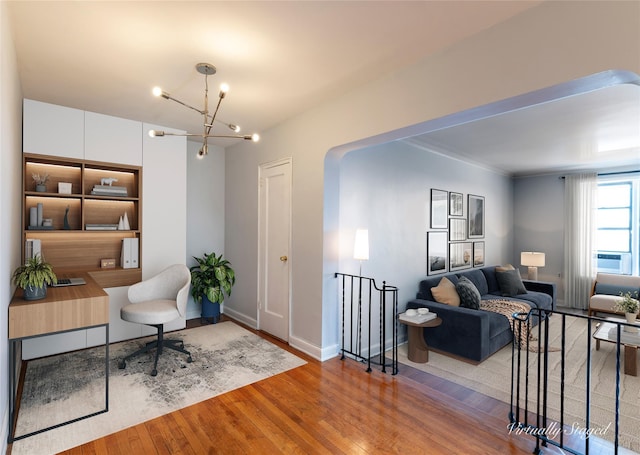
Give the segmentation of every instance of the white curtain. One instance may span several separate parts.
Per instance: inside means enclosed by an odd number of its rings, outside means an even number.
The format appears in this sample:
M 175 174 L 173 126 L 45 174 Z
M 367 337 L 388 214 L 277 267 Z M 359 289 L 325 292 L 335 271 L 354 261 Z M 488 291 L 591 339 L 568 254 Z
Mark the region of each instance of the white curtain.
M 587 309 L 588 307 L 591 289 L 596 273 L 594 256 L 595 252 L 597 201 L 597 173 L 582 173 L 565 176 L 565 183 L 564 259 L 564 283 L 565 287 L 564 298 L 564 305 L 572 308 Z

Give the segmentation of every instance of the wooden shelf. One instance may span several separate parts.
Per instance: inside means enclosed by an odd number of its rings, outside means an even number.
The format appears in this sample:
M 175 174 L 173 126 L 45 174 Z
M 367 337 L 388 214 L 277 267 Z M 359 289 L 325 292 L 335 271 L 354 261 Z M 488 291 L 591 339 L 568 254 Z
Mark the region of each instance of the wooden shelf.
M 23 240 L 40 238 L 43 257 L 52 264 L 56 273 L 72 271 L 89 273 L 103 287 L 126 286 L 141 280 L 141 269 L 122 269 L 120 262 L 122 238 L 138 238 L 141 246 L 141 167 L 29 154 L 24 154 L 23 222 Z M 91 195 L 95 185 L 102 185 L 102 179 L 116 179 L 112 185 L 126 188 L 127 196 Z M 52 219 L 53 230 L 30 229 L 30 210 L 42 203 L 44 219 Z M 118 224 L 120 219 L 126 213 L 131 230 L 86 230 L 86 224 Z M 34 173 L 49 175 L 46 192 L 35 191 L 35 185 L 32 177 Z M 61 182 L 71 183 L 72 194 L 63 194 L 51 191 Z M 117 267 L 113 269 L 100 269 L 101 259 L 115 259 Z M 70 229 L 65 229 L 65 214 Z M 142 253 L 139 250 L 138 264 Z

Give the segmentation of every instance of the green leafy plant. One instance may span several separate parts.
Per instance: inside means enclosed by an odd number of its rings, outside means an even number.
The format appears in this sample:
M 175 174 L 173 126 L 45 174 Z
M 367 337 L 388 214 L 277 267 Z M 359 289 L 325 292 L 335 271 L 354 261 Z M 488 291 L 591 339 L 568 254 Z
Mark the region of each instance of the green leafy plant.
M 619 312 L 630 313 L 637 313 L 639 306 L 639 301 L 633 297 L 631 292 L 622 293 L 621 291 L 620 295 L 622 298 L 622 300 L 617 301 L 615 306 L 615 310 Z
M 191 281 L 191 294 L 196 302 L 201 303 L 203 294 L 212 302 L 220 303 L 224 300 L 225 294 L 231 296 L 231 289 L 235 282 L 235 273 L 229 261 L 223 258 L 222 253 L 218 256 L 214 253 L 209 253 L 200 258 L 194 257 L 198 264 L 190 268 L 192 280 Z
M 41 288 L 46 284 L 50 285 L 57 283 L 57 278 L 51 265 L 43 260 L 40 255 L 37 255 L 27 260 L 25 265 L 18 267 L 14 272 L 12 276 L 13 284 L 23 289 L 30 287 Z

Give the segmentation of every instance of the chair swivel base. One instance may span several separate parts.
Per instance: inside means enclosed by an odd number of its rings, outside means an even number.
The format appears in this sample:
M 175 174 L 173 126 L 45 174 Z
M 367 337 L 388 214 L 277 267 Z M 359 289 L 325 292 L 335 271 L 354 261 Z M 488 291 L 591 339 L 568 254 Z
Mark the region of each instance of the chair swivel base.
M 159 328 L 158 339 L 148 342 L 145 346 L 122 359 L 118 364 L 119 369 L 123 369 L 126 368 L 126 362 L 135 357 L 141 354 L 150 352 L 151 350 L 156 349 L 156 354 L 155 354 L 153 370 L 151 372 L 151 376 L 157 376 L 157 365 L 160 355 L 162 354 L 163 348 L 167 348 L 188 355 L 187 362 L 192 364 L 193 360 L 190 352 L 184 349 L 184 344 L 182 340 L 167 340 L 163 339 L 163 334 L 161 329 Z

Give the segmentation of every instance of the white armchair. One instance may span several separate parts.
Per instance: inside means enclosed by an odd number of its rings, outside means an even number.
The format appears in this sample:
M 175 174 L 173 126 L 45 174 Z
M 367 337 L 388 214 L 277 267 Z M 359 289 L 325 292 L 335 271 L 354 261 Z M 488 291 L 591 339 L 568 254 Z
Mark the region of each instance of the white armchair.
M 157 329 L 157 339 L 148 343 L 140 349 L 122 359 L 118 365 L 120 369 L 126 368 L 126 362 L 137 355 L 156 349 L 154 364 L 151 375 L 156 377 L 158 359 L 165 347 L 188 355 L 187 362 L 192 362 L 191 354 L 184 349 L 184 343 L 180 340 L 170 340 L 164 339 L 164 324 L 185 316 L 191 277 L 189 270 L 185 265 L 177 264 L 169 267 L 153 277 L 131 286 L 128 291 L 128 298 L 131 303 L 121 308 L 121 318 L 126 321 L 152 326 Z

